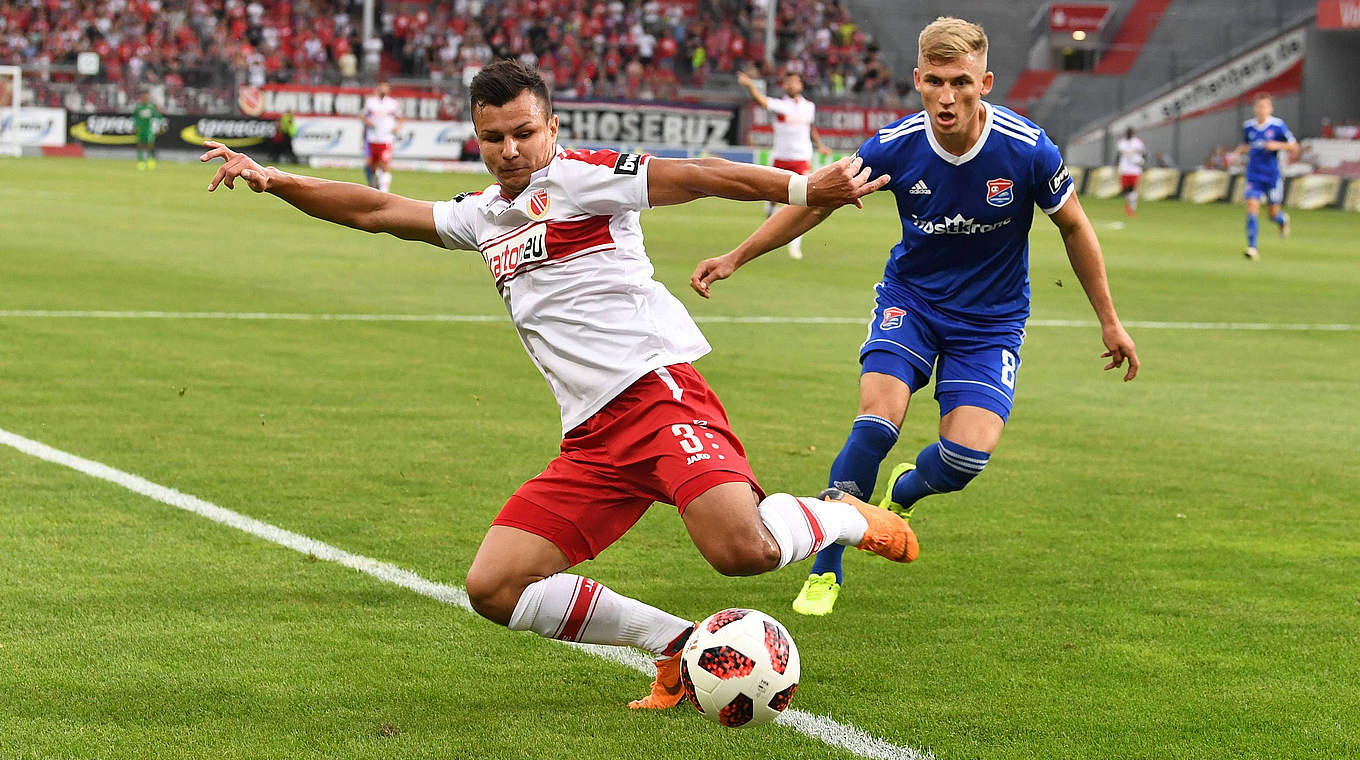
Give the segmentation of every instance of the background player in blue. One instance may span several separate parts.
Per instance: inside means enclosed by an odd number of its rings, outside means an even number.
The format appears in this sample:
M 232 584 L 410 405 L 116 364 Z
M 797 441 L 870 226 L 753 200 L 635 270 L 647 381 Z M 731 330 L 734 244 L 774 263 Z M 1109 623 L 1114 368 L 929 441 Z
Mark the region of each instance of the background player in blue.
M 1025 320 L 1029 314 L 1028 239 L 1035 204 L 1045 211 L 1059 229 L 1072 265 L 1101 324 L 1107 370 L 1129 364 L 1123 379 L 1132 380 L 1140 367 L 1133 343 L 1115 313 L 1097 237 L 1079 202 L 1059 152 L 1041 129 L 1008 110 L 981 100 L 991 90 L 994 75 L 986 70 L 987 38 L 980 26 L 955 18 L 939 18 L 921 31 L 915 83 L 925 110 L 880 129 L 858 152 L 876 176 L 888 174 L 902 222 L 902 240 L 892 248 L 882 281 L 876 285 L 876 309 L 861 351 L 860 408 L 846 443 L 833 463 L 828 484 L 867 500 L 871 497 L 881 463 L 896 441 L 911 397 L 936 372 L 935 396 L 940 407 L 939 439 L 893 471 L 883 505 L 906 516 L 925 495 L 960 490 L 983 470 L 998 443 L 1013 400 Z M 741 265 L 813 228 L 829 214 L 788 206 L 773 216 L 729 254 L 700 262 L 690 284 L 706 298 L 712 283 L 732 275 Z M 830 613 L 843 582 L 840 553 L 822 551 L 793 608 L 804 615 Z
M 1259 207 L 1263 197 L 1268 204 L 1269 217 L 1279 228 L 1282 236 L 1288 234 L 1290 221 L 1288 215 L 1282 212 L 1283 184 L 1277 155 L 1280 150 L 1288 150 L 1293 158 L 1297 156 L 1298 144 L 1283 120 L 1273 116 L 1273 102 L 1269 93 L 1257 93 L 1253 105 L 1254 117 L 1243 124 L 1243 142 L 1234 152 L 1234 157 L 1248 151 L 1244 196 L 1247 215 L 1246 224 L 1247 247 L 1244 254 L 1249 260 L 1258 258 L 1257 240 Z

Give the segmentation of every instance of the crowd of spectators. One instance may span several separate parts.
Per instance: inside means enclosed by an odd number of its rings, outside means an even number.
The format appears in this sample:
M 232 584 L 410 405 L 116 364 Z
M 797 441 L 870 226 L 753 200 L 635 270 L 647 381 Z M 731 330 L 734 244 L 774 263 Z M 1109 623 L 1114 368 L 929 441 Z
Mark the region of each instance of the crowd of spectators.
M 96 80 L 133 88 L 152 85 L 223 86 L 272 82 L 303 84 L 361 84 L 380 76 L 433 80 L 457 87 L 469 72 L 498 57 L 515 57 L 541 68 L 561 97 L 679 99 L 681 88 L 731 87 L 737 69 L 769 76 L 790 68 L 801 72 L 812 98 L 858 93 L 875 105 L 891 104 L 908 90 L 896 84 L 873 43 L 839 0 L 377 0 L 376 40 L 365 50 L 361 36 L 363 0 L 15 0 L 0 4 L 0 63 L 53 64 L 69 69 L 81 52 L 95 52 L 101 64 Z M 767 2 L 777 2 L 773 35 L 767 35 Z M 767 38 L 774 40 L 773 63 L 767 62 Z
M 738 69 L 768 75 L 790 68 L 800 71 L 812 95 L 854 92 L 893 94 L 896 89 L 887 66 L 864 32 L 859 29 L 840 0 L 779 0 L 774 20 L 772 65 L 767 62 L 767 0 L 499 0 L 457 0 L 430 10 L 416 5 L 383 15 L 383 43 L 402 75 L 447 80 L 494 57 L 515 57 L 546 72 L 558 92 L 569 97 L 611 97 L 673 99 L 680 87 L 696 88 L 714 81 L 729 88 Z

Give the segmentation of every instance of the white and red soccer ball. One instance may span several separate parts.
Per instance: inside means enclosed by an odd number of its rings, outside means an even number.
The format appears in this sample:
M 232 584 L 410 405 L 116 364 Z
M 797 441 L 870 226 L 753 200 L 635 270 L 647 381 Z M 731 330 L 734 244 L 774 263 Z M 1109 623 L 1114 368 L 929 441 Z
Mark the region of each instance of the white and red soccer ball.
M 726 609 L 700 622 L 686 644 L 681 661 L 681 682 L 688 698 L 707 719 L 729 727 L 755 726 L 771 721 L 789 706 L 800 678 L 800 660 L 794 641 L 782 624 L 762 612 L 746 609 Z

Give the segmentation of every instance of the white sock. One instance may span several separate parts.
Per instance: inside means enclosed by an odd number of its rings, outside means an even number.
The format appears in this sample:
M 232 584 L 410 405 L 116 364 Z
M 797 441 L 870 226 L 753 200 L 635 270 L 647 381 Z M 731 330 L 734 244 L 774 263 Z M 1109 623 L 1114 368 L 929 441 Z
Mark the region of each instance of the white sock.
M 777 209 L 777 205 L 772 202 L 766 201 L 765 206 L 765 215 L 768 217 L 772 215 Z
M 855 546 L 861 541 L 868 527 L 866 519 L 850 504 L 805 497 L 795 497 L 786 493 L 775 493 L 766 498 L 757 506 L 761 519 L 778 544 L 781 552 L 780 567 L 805 559 L 834 543 Z
M 520 598 L 507 626 L 513 630 L 531 630 L 548 638 L 597 644 L 633 646 L 659 655 L 676 652 L 684 641 L 681 637 L 690 629 L 692 623 L 636 600 L 622 596 L 590 579 L 570 574 L 560 573 L 528 585 Z
M 376 171 L 378 182 L 378 189 L 384 192 L 389 192 L 391 183 L 391 172 L 386 170 L 380 169 Z
M 1138 201 L 1138 195 L 1137 191 L 1131 191 L 1128 195 L 1128 201 L 1129 205 L 1132 210 L 1136 210 Z
M 801 246 L 802 236 L 798 236 L 789 243 L 789 252 L 792 258 L 797 259 L 802 258 L 802 251 Z

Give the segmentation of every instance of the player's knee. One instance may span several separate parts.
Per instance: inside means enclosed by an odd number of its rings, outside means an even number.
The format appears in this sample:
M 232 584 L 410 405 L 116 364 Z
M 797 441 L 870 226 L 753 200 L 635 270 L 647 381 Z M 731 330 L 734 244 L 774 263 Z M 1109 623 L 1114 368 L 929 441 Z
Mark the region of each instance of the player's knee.
M 774 569 L 778 566 L 780 555 L 778 549 L 773 547 L 761 547 L 750 550 L 737 551 L 718 557 L 709 558 L 710 564 L 722 575 L 732 577 L 741 577 L 761 574 Z
M 730 541 L 719 547 L 714 547 L 705 552 L 705 557 L 716 571 L 725 576 L 735 577 L 756 575 L 775 569 L 779 564 L 781 557 L 780 549 L 773 541 L 757 536 L 754 540 Z
M 474 565 L 466 575 L 465 588 L 472 608 L 480 615 L 501 625 L 508 625 L 523 588 L 509 582 L 502 576 L 481 570 Z

